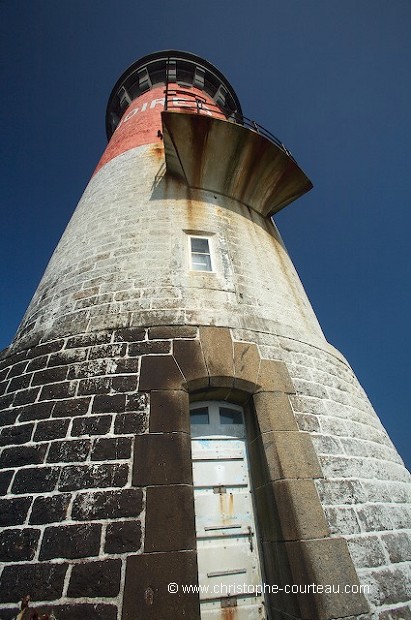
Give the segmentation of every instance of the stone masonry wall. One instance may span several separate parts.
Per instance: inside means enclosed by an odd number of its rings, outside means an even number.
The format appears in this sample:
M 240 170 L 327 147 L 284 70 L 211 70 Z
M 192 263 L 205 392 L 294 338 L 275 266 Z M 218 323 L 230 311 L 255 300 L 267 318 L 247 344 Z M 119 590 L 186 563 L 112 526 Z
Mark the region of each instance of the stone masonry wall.
M 58 619 L 116 620 L 122 596 L 126 555 L 140 551 L 142 537 L 144 506 L 144 491 L 131 486 L 131 467 L 134 435 L 146 432 L 147 424 L 148 396 L 137 392 L 139 360 L 144 351 L 168 353 L 171 343 L 163 341 L 144 342 L 145 330 L 120 330 L 51 341 L 4 359 L 1 365 L 2 389 L 0 423 L 0 486 L 2 498 L 0 502 L 0 561 L 2 566 L 0 578 L 0 619 L 7 620 L 15 616 L 17 602 L 26 594 L 47 606 L 50 601 Z M 74 613 L 68 605 L 74 601 L 77 607 Z
M 16 346 L 33 346 L 41 338 L 51 339 L 74 333 L 96 331 L 117 327 L 184 324 L 205 324 L 237 326 L 290 335 L 306 341 L 325 342 L 320 327 L 289 257 L 274 226 L 249 208 L 229 198 L 206 191 L 193 190 L 165 175 L 163 146 L 145 145 L 123 153 L 105 165 L 90 181 L 52 257 L 22 322 L 15 340 Z M 195 233 L 212 237 L 214 273 L 190 271 L 188 251 L 188 234 Z
M 173 338 L 198 340 L 197 326 L 164 329 L 158 326 L 147 329 L 127 328 L 56 339 L 4 358 L 1 366 L 0 471 L 0 560 L 3 566 L 0 575 L 0 619 L 9 620 L 15 615 L 17 601 L 27 592 L 45 608 L 53 606 L 58 619 L 120 620 L 127 556 L 141 554 L 144 540 L 145 488 L 132 485 L 133 438 L 148 431 L 149 396 L 139 390 L 139 372 L 142 356 L 173 356 Z M 347 363 L 329 351 L 275 335 L 242 330 L 232 330 L 233 340 L 257 344 L 261 358 L 285 362 L 296 392 L 288 396 L 300 429 L 310 434 L 324 475 L 315 482 L 331 535 L 346 538 L 361 583 L 371 587 L 367 595 L 373 619 L 406 618 L 410 597 L 410 477 Z
M 381 423 L 353 372 L 340 355 L 333 355 L 328 351 L 286 338 L 243 330 L 234 330 L 234 337 L 239 340 L 253 341 L 258 345 L 262 357 L 285 362 L 297 392 L 290 399 L 299 428 L 310 433 L 323 473 L 323 478 L 315 481 L 332 536 L 342 536 L 346 539 L 361 582 L 370 587 L 367 597 L 374 612 L 372 618 L 383 620 L 411 618 L 411 477 Z

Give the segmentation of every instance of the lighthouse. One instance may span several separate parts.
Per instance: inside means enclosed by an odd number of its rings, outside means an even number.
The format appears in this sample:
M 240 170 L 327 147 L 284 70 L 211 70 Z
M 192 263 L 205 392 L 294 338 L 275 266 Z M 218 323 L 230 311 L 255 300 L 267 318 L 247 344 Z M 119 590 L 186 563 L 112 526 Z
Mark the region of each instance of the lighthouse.
M 39 613 L 54 614 L 57 620 L 260 620 L 403 619 L 410 618 L 410 477 L 346 359 L 326 340 L 272 217 L 311 189 L 313 185 L 283 142 L 244 114 L 237 95 L 225 76 L 208 61 L 188 52 L 169 50 L 144 56 L 123 73 L 109 97 L 106 118 L 108 144 L 53 255 L 10 347 L 3 352 L 1 364 L 0 498 L 0 619 L 9 620 L 18 614 L 18 601 L 28 594 Z

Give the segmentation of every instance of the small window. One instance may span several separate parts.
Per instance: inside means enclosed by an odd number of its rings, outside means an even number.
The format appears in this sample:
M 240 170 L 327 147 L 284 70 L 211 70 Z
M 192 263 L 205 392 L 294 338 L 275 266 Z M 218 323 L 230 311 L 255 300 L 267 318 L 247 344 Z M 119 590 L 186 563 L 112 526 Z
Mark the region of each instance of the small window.
M 191 264 L 191 269 L 197 271 L 205 271 L 212 272 L 212 267 L 210 245 L 209 238 L 193 236 L 189 238 L 190 242 Z
M 232 425 L 239 425 L 243 424 L 242 412 L 238 410 L 225 407 L 219 407 L 220 417 L 220 424 L 225 425 L 227 424 Z
M 190 413 L 190 419 L 191 425 L 205 425 L 209 424 L 209 418 L 208 407 L 203 407 L 192 410 Z

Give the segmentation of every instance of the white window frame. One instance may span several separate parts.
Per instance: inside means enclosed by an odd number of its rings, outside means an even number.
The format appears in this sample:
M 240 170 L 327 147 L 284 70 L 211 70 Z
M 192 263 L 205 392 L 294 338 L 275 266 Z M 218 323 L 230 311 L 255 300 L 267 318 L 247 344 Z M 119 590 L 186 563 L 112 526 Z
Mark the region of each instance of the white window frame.
M 215 272 L 214 268 L 213 245 L 211 236 L 204 234 L 188 234 L 188 243 L 189 261 L 190 271 L 196 273 L 202 273 L 202 274 Z M 208 244 L 208 248 L 209 252 L 203 255 L 209 256 L 211 269 L 195 269 L 193 265 L 193 254 L 199 254 L 192 251 L 192 239 L 201 239 L 206 240 Z

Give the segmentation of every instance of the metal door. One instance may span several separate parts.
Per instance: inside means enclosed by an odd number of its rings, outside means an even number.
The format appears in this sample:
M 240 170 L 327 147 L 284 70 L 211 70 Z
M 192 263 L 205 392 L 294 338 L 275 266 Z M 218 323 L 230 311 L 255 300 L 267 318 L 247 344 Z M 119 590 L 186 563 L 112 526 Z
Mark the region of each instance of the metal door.
M 190 412 L 192 440 L 192 453 L 197 544 L 201 615 L 202 620 L 228 619 L 233 620 L 253 620 L 266 618 L 261 586 L 262 582 L 250 485 L 243 411 L 241 407 L 223 402 L 211 401 L 193 404 Z

